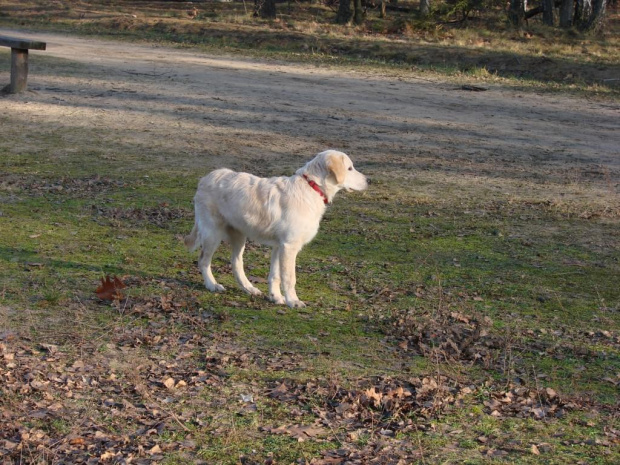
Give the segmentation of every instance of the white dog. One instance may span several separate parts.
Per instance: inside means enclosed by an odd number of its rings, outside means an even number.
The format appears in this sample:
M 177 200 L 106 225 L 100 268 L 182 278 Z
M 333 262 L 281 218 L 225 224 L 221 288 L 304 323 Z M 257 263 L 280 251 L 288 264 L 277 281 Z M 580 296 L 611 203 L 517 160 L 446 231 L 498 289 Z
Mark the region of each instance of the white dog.
M 361 191 L 368 187 L 367 177 L 355 170 L 349 157 L 341 152 L 329 150 L 319 154 L 290 177 L 261 178 L 247 173 L 239 173 L 226 169 L 217 169 L 201 179 L 194 199 L 195 209 L 195 224 L 190 234 L 185 237 L 185 245 L 192 251 L 202 246 L 201 255 L 198 262 L 207 289 L 214 292 L 224 291 L 224 287 L 217 283 L 211 271 L 211 259 L 222 240 L 226 240 L 232 245 L 232 270 L 238 284 L 250 295 L 260 295 L 261 291 L 251 284 L 244 273 L 242 257 L 247 237 L 272 247 L 269 281 L 269 297 L 273 302 L 291 307 L 305 307 L 304 303 L 298 299 L 295 288 L 296 282 L 295 267 L 297 255 L 304 245 L 311 241 L 318 232 L 319 224 L 328 204 L 340 189 Z

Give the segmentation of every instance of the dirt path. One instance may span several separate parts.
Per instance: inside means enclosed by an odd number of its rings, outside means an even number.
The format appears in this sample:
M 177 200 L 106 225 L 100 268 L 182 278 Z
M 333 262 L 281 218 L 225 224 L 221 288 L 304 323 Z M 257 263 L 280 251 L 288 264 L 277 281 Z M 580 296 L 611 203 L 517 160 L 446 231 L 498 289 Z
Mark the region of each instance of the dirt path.
M 550 180 L 578 171 L 602 170 L 617 183 L 620 171 L 620 105 L 559 96 L 520 92 L 493 86 L 486 92 L 467 92 L 452 84 L 411 77 L 396 77 L 291 64 L 209 55 L 196 51 L 38 33 L 34 34 L 0 30 L 0 34 L 27 36 L 48 42 L 47 51 L 31 53 L 30 93 L 0 99 L 5 112 L 13 118 L 53 128 L 57 126 L 98 129 L 116 142 L 142 146 L 155 162 L 170 163 L 168 153 L 174 153 L 177 166 L 205 170 L 224 164 L 239 168 L 251 166 L 260 173 L 256 161 L 278 162 L 281 170 L 295 167 L 314 153 L 328 147 L 343 149 L 368 168 L 403 174 L 438 166 L 446 173 L 457 172 L 500 179 L 530 179 L 536 165 L 535 175 Z M 2 72 L 0 79 L 7 82 L 9 73 Z

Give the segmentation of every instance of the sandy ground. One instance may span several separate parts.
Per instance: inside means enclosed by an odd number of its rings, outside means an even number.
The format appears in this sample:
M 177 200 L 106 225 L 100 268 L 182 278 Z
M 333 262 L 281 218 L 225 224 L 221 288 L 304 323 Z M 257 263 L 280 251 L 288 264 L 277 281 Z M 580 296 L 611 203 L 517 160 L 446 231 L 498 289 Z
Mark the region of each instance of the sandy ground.
M 110 157 L 122 147 L 145 154 L 142 162 L 173 165 L 180 169 L 197 169 L 200 174 L 222 165 L 263 174 L 287 173 L 317 152 L 330 147 L 345 150 L 367 171 L 406 178 L 425 172 L 428 179 L 452 179 L 466 189 L 477 189 L 482 182 L 525 193 L 523 185 L 538 180 L 548 187 L 549 183 L 588 182 L 601 193 L 618 195 L 620 175 L 620 107 L 619 103 L 520 91 L 493 85 L 485 92 L 464 91 L 459 85 L 414 76 L 401 76 L 210 55 L 192 50 L 78 38 L 53 34 L 0 30 L 0 34 L 34 38 L 48 43 L 47 50 L 30 52 L 29 91 L 21 95 L 0 97 L 1 112 L 19 127 L 35 125 L 48 131 L 64 130 L 66 151 L 74 152 L 90 145 L 110 146 Z M 0 82 L 9 80 L 8 72 L 0 72 Z M 4 49 L 0 58 L 8 61 L 8 49 Z

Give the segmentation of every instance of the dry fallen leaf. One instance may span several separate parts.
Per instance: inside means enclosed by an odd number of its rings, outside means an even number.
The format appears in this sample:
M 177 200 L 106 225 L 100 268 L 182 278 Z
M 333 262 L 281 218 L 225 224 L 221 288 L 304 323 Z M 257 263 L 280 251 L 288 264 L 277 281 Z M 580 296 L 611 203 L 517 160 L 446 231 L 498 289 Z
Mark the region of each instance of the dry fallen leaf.
M 148 452 L 152 455 L 153 454 L 158 454 L 162 452 L 162 451 L 159 445 L 156 444 L 156 445 L 151 448 Z
M 20 444 L 7 440 L 4 441 L 4 445 L 3 447 L 8 450 L 13 450 Z
M 163 381 L 164 386 L 169 389 L 173 389 L 175 385 L 175 380 L 172 378 L 168 378 Z
M 273 434 L 287 434 L 295 438 L 300 442 L 319 436 L 323 436 L 328 434 L 327 430 L 323 428 L 309 425 L 303 425 L 295 424 L 297 425 L 283 426 L 272 428 L 267 427 L 262 429 Z
M 384 394 L 376 391 L 374 386 L 364 391 L 364 395 L 370 400 L 374 403 L 375 407 L 381 406 L 381 402 L 383 395 Z
M 109 460 L 115 457 L 116 457 L 116 453 L 111 451 L 107 451 L 100 455 L 100 460 L 104 461 Z
M 95 291 L 98 297 L 102 300 L 119 300 L 123 298 L 123 294 L 119 291 L 127 286 L 119 279 L 115 275 L 112 279 L 108 274 L 106 277 L 101 279 L 101 285 Z

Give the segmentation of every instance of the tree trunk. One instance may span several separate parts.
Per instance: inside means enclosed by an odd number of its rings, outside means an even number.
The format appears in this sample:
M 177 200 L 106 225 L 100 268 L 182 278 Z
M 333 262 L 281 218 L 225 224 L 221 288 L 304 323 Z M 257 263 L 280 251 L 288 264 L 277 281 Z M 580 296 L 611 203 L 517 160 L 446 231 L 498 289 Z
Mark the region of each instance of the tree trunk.
M 603 25 L 606 13 L 606 9 L 608 0 L 593 0 L 591 7 L 591 12 L 587 18 L 585 16 L 583 19 L 578 25 L 581 30 L 594 32 L 599 30 Z
M 554 26 L 554 0 L 543 0 L 543 24 L 550 26 Z
M 524 0 L 510 0 L 509 18 L 511 22 L 515 27 L 520 28 L 522 27 L 524 21 L 525 13 Z
M 559 17 L 559 23 L 561 28 L 571 28 L 573 20 L 574 0 L 562 0 L 560 6 Z
M 254 0 L 254 16 L 260 16 L 260 17 L 272 19 L 276 17 L 276 7 L 275 0 Z
M 574 16 L 573 23 L 578 26 L 584 22 L 589 17 L 592 12 L 592 4 L 591 0 L 576 0 L 575 11 Z
M 427 17 L 430 13 L 430 0 L 420 0 L 420 15 L 423 17 Z
M 353 0 L 354 10 L 354 23 L 357 25 L 362 24 L 363 20 L 363 16 L 362 1 L 360 0 Z
M 337 24 L 348 24 L 351 19 L 352 15 L 351 4 L 351 0 L 340 0 L 337 14 L 336 19 Z

